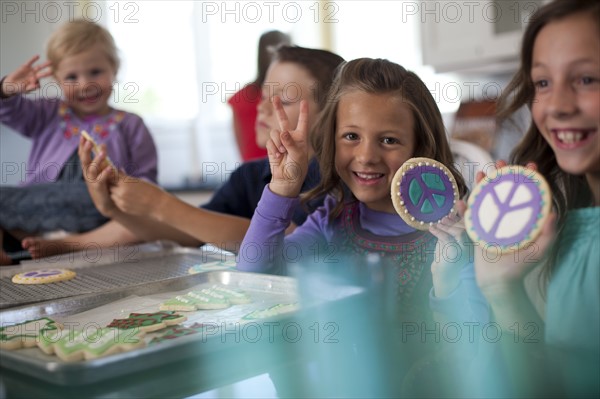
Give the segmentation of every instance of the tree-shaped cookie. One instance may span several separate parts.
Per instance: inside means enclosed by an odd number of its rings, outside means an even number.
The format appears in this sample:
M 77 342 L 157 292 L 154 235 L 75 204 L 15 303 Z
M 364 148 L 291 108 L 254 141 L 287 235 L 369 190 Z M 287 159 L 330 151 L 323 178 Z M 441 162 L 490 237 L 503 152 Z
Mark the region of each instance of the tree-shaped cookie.
M 533 170 L 516 165 L 510 165 L 499 169 L 495 177 L 488 176 L 480 181 L 475 187 L 468 201 L 468 208 L 465 214 L 465 226 L 468 234 L 472 240 L 486 246 L 497 246 L 504 250 L 517 250 L 525 248 L 536 239 L 542 228 L 545 218 L 549 215 L 551 208 L 551 192 L 548 184 L 542 175 Z
M 391 196 L 394 207 L 402 219 L 412 227 L 422 230 L 426 230 L 432 225 L 454 211 L 454 207 L 459 197 L 457 186 L 453 175 L 444 165 L 437 161 L 427 158 L 410 158 L 397 171 L 392 181 Z

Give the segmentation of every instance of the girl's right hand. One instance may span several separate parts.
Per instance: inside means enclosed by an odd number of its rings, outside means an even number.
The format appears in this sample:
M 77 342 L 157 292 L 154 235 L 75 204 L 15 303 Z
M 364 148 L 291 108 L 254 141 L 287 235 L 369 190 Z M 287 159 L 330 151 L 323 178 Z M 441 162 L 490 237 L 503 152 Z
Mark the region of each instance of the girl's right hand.
M 27 62 L 19 67 L 18 69 L 6 76 L 2 82 L 1 91 L 2 97 L 8 97 L 15 94 L 26 93 L 38 89 L 40 86 L 39 80 L 52 75 L 51 61 L 47 61 L 37 66 L 33 65 L 39 60 L 39 55 L 36 55 Z
M 295 130 L 290 129 L 288 118 L 278 96 L 273 96 L 273 104 L 279 123 L 280 130 L 272 130 L 266 146 L 268 153 L 271 169 L 272 177 L 269 187 L 272 192 L 281 196 L 293 198 L 299 195 L 308 170 L 309 152 L 308 131 L 308 105 L 306 101 L 301 100 L 298 123 Z
M 516 251 L 502 251 L 496 246 L 485 247 L 481 245 L 475 246 L 474 253 L 475 270 L 477 282 L 483 294 L 489 299 L 508 294 L 515 288 L 520 289 L 524 278 L 546 255 L 548 249 L 555 239 L 555 227 L 556 215 L 552 212 L 543 225 L 540 235 L 527 248 Z M 477 184 L 485 177 L 482 172 L 478 172 L 476 179 Z M 496 168 L 507 166 L 505 161 L 496 161 Z M 526 166 L 531 169 L 535 169 L 536 165 L 531 163 Z
M 116 213 L 120 211 L 111 198 L 110 191 L 110 186 L 113 180 L 117 178 L 114 174 L 115 172 L 113 166 L 106 166 L 103 170 L 100 165 L 106 165 L 105 161 L 106 157 L 104 152 L 97 154 L 92 160 L 92 143 L 81 136 L 78 149 L 78 153 L 83 171 L 84 180 L 95 206 L 102 215 L 109 218 L 113 218 Z

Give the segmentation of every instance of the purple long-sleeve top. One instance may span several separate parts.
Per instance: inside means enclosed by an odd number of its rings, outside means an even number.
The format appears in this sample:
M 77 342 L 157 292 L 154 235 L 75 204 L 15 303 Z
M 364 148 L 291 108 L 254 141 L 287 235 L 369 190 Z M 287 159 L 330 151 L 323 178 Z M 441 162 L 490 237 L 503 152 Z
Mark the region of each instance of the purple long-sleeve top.
M 157 152 L 153 139 L 142 119 L 134 114 L 114 109 L 107 115 L 91 117 L 81 120 L 63 102 L 53 99 L 29 99 L 19 94 L 0 100 L 0 122 L 8 126 L 33 141 L 32 149 L 26 167 L 21 168 L 21 185 L 29 185 L 56 181 L 64 164 L 77 149 L 79 141 L 79 131 L 86 130 L 98 144 L 106 143 L 107 154 L 116 166 L 123 169 L 130 175 L 146 179 L 153 182 L 157 182 Z
M 329 220 L 330 213 L 337 203 L 333 196 L 327 196 L 322 206 L 309 215 L 305 223 L 298 227 L 289 235 L 285 237 L 285 230 L 289 225 L 295 210 L 300 204 L 299 198 L 286 198 L 273 193 L 267 185 L 258 204 L 238 254 L 237 270 L 254 272 L 287 274 L 287 264 L 298 262 L 300 257 L 307 259 L 315 256 L 315 248 L 319 248 L 319 243 L 331 242 L 334 232 L 333 224 Z M 456 321 L 475 321 L 484 323 L 489 320 L 488 306 L 476 283 L 473 264 L 469 263 L 462 269 L 459 286 L 449 295 L 443 298 L 435 297 L 431 288 L 429 298 L 431 309 L 446 319 Z M 398 215 L 372 210 L 360 202 L 359 207 L 360 212 L 359 221 L 362 228 L 373 234 L 381 236 L 398 236 L 411 233 L 416 230 L 407 225 Z M 321 259 L 329 255 L 324 252 L 320 252 Z

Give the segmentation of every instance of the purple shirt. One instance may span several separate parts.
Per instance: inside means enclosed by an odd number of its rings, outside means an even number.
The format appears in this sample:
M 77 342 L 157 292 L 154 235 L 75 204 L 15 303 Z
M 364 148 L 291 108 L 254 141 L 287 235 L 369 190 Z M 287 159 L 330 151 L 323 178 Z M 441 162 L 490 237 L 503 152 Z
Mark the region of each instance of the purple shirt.
M 32 139 L 33 144 L 26 168 L 21 173 L 22 185 L 29 185 L 56 181 L 64 164 L 77 149 L 79 141 L 79 131 L 86 130 L 98 144 L 106 143 L 108 155 L 115 165 L 133 176 L 143 178 L 153 182 L 157 182 L 157 151 L 152 137 L 142 119 L 137 115 L 113 109 L 108 115 L 89 117 L 84 120 L 80 119 L 61 101 L 49 99 L 29 99 L 21 95 L 16 95 L 0 100 L 0 122 L 10 127 L 24 136 Z
M 240 271 L 254 272 L 287 273 L 285 259 L 292 254 L 297 255 L 298 251 L 305 256 L 313 256 L 312 248 L 319 242 L 331 242 L 334 232 L 333 224 L 329 220 L 329 214 L 336 205 L 337 201 L 333 196 L 327 196 L 322 206 L 309 215 L 305 223 L 297 228 L 289 235 L 285 237 L 285 230 L 289 225 L 295 210 L 300 204 L 299 198 L 288 198 L 272 193 L 267 185 L 264 190 L 239 251 L 237 267 Z M 461 272 L 461 280 L 456 290 L 445 298 L 435 297 L 431 288 L 429 298 L 430 307 L 433 311 L 452 321 L 475 321 L 484 323 L 489 320 L 488 307 L 476 283 L 473 263 L 469 263 Z M 360 202 L 359 207 L 359 221 L 362 228 L 376 235 L 383 236 L 397 236 L 415 232 L 414 228 L 406 224 L 399 215 L 372 210 Z

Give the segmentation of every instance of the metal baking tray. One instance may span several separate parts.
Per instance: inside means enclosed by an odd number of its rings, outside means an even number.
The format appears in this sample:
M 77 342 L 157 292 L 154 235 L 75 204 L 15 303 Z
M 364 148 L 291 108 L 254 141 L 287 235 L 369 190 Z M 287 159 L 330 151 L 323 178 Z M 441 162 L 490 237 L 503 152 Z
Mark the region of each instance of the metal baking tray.
M 97 293 L 76 296 L 7 310 L 0 312 L 0 324 L 5 325 L 41 317 L 49 317 L 63 323 L 93 323 L 100 328 L 115 318 L 122 318 L 133 312 L 158 312 L 158 304 L 168 298 L 190 290 L 218 284 L 247 292 L 252 298 L 252 303 L 232 306 L 227 309 L 183 312 L 189 319 L 181 324 L 186 326 L 196 323 L 205 323 L 211 325 L 210 334 L 196 334 L 182 337 L 136 350 L 87 361 L 65 362 L 57 357 L 46 355 L 36 347 L 2 352 L 0 358 L 0 367 L 60 385 L 83 385 L 166 365 L 170 363 L 193 357 L 200 359 L 204 356 L 221 352 L 244 340 L 244 324 L 240 324 L 241 317 L 254 310 L 264 309 L 279 303 L 291 303 L 299 301 L 296 279 L 288 277 L 232 271 L 211 271 Z M 363 291 L 360 287 L 347 286 L 336 289 L 335 293 L 329 292 L 322 298 L 311 298 L 307 308 L 319 302 L 326 302 L 353 296 Z M 257 320 L 251 333 L 252 343 L 256 344 L 256 329 L 264 329 L 260 342 L 272 342 L 266 331 L 278 322 Z M 147 342 L 164 331 L 158 331 L 146 335 Z M 291 313 L 278 319 L 292 318 L 295 314 Z
M 166 248 L 164 244 L 150 249 L 146 246 L 136 246 L 122 251 L 119 255 L 112 251 L 105 251 L 103 259 L 83 252 L 78 254 L 79 258 L 72 257 L 58 258 L 51 262 L 47 261 L 33 261 L 19 267 L 4 268 L 0 269 L 0 309 L 41 302 L 117 290 L 180 277 L 188 275 L 189 268 L 194 265 L 222 259 L 222 255 L 200 249 L 179 247 Z M 12 276 L 21 272 L 45 268 L 68 268 L 78 273 L 74 279 L 50 284 L 28 285 L 12 283 Z M 119 257 L 119 261 L 115 262 L 115 255 Z

